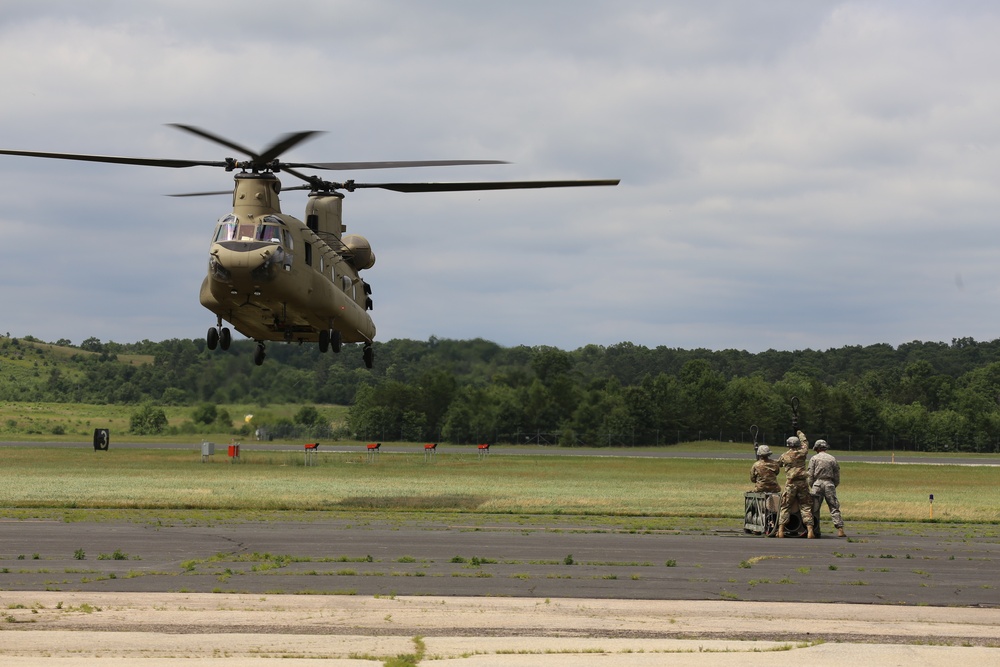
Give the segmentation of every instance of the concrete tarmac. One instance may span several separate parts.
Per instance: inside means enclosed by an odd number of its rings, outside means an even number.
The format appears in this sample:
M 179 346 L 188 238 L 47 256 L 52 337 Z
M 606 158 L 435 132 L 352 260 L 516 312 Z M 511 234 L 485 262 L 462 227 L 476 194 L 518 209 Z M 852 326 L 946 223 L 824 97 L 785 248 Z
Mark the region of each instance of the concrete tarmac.
M 136 513 L 133 520 L 90 512 L 97 520 L 0 521 L 0 642 L 0 664 L 11 665 L 141 664 L 146 665 L 233 665 L 268 656 L 297 664 L 370 665 L 400 655 L 412 655 L 411 664 L 456 666 L 523 665 L 832 665 L 862 659 L 873 665 L 942 665 L 970 659 L 981 665 L 1000 665 L 1000 528 L 992 526 L 869 524 L 846 539 L 771 539 L 752 536 L 721 522 L 653 532 L 572 521 L 541 526 L 502 516 L 472 524 L 398 521 L 359 513 L 348 517 L 318 513 L 260 522 L 232 519 L 176 520 L 150 512 Z

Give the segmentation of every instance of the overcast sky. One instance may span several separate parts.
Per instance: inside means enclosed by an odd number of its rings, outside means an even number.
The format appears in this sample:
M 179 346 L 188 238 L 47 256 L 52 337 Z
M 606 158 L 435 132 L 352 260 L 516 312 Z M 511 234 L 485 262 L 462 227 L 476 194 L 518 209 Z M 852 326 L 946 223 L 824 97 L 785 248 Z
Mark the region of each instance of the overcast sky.
M 0 0 L 0 148 L 208 160 L 243 156 L 165 125 L 186 122 L 258 149 L 291 130 L 327 131 L 283 156 L 290 161 L 500 159 L 511 165 L 324 173 L 328 178 L 364 181 L 622 178 L 619 187 L 505 192 L 408 194 L 369 189 L 346 195 L 347 229 L 370 239 L 378 261 L 365 277 L 372 284 L 378 339 L 483 338 L 505 345 L 549 345 L 571 350 L 592 343 L 763 351 L 1000 337 L 1000 38 L 1000 4 L 992 2 L 611 1 L 397 2 L 331 0 L 106 2 Z M 230 210 L 227 197 L 167 198 L 170 193 L 226 189 L 232 174 L 205 167 L 176 170 L 0 156 L 1 333 L 78 343 L 90 336 L 121 342 L 201 337 L 216 318 L 197 302 L 214 222 Z M 306 195 L 291 191 L 281 198 L 284 212 L 301 217 Z

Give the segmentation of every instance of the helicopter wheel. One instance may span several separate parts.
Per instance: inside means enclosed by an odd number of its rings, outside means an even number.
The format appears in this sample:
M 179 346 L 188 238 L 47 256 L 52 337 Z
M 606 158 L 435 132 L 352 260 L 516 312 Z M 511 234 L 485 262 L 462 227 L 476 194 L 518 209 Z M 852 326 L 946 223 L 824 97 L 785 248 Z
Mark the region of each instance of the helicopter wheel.
M 342 346 L 342 337 L 341 332 L 335 330 L 331 330 L 330 335 L 330 345 L 334 353 L 340 353 Z
M 330 330 L 321 330 L 319 333 L 319 339 L 318 343 L 319 347 L 319 351 L 322 353 L 326 353 L 330 345 Z
M 219 330 L 214 327 L 210 327 L 207 333 L 206 340 L 207 348 L 210 350 L 215 350 L 218 345 L 220 339 Z
M 232 340 L 232 335 L 230 329 L 226 327 L 224 327 L 219 330 L 219 345 L 220 349 L 224 351 L 228 350 L 231 344 Z
M 253 356 L 254 363 L 258 366 L 262 365 L 264 361 L 266 356 L 265 351 L 265 347 L 263 342 L 258 342 L 255 349 Z
M 370 369 L 373 367 L 374 357 L 374 352 L 371 344 L 365 344 L 363 351 L 363 358 L 366 368 Z

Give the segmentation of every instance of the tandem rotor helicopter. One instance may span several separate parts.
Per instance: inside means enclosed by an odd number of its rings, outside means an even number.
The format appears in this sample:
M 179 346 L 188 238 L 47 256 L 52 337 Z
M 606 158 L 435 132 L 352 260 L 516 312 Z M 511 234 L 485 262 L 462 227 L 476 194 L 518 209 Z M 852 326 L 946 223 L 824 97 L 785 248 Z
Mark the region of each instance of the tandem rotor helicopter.
M 256 341 L 253 359 L 258 366 L 265 360 L 265 341 L 316 342 L 321 352 L 339 352 L 344 343 L 363 343 L 363 360 L 367 368 L 373 367 L 375 327 L 369 313 L 373 306 L 371 287 L 359 274 L 375 264 L 375 255 L 365 237 L 348 233 L 341 216 L 344 193 L 370 187 L 405 193 L 550 188 L 617 185 L 619 180 L 575 180 L 389 183 L 330 182 L 298 170 L 351 170 L 495 164 L 505 164 L 496 160 L 444 160 L 360 162 L 282 162 L 278 156 L 320 132 L 304 131 L 285 135 L 259 153 L 210 132 L 190 125 L 171 125 L 245 155 L 248 159 L 227 158 L 217 161 L 125 157 L 0 149 L 0 154 L 57 159 L 172 168 L 201 166 L 220 167 L 235 174 L 232 210 L 217 221 L 210 244 L 207 273 L 200 290 L 200 303 L 217 316 L 216 325 L 208 329 L 206 342 L 209 349 L 229 349 L 233 336 L 225 321 L 240 333 Z M 281 171 L 306 183 L 283 190 L 309 190 L 304 222 L 280 212 Z M 172 195 L 193 196 L 228 194 L 229 190 Z

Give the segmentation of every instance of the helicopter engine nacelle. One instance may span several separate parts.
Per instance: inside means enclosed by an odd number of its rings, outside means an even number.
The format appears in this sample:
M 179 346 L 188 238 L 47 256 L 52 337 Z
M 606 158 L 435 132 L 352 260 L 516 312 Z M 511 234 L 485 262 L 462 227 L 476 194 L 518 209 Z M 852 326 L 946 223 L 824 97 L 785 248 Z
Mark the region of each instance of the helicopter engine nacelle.
M 343 244 L 347 247 L 351 254 L 350 264 L 357 270 L 362 270 L 371 268 L 375 262 L 375 255 L 367 239 L 361 235 L 345 235 L 342 239 Z

